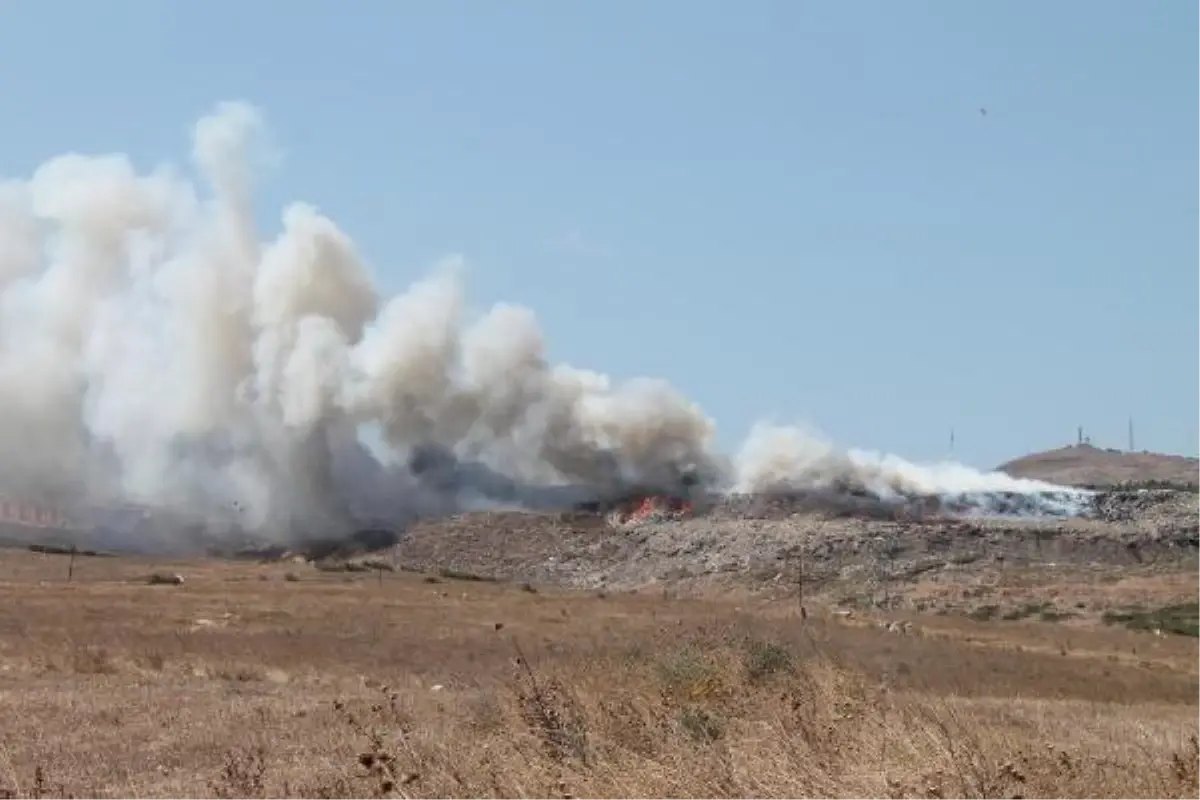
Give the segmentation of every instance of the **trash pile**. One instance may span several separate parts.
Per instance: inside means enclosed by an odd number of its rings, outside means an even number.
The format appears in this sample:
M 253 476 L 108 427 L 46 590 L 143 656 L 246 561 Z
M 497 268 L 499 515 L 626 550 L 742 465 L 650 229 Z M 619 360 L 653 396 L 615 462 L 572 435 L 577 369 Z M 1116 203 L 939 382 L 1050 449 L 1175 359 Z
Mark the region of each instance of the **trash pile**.
M 1156 514 L 1179 502 L 1181 493 L 1170 490 L 1142 490 L 1114 490 L 1101 492 L 1095 495 L 1094 504 L 1094 517 L 1107 522 L 1126 522 Z
M 658 523 L 683 520 L 694 515 L 694 504 L 686 499 L 665 495 L 648 495 L 625 504 L 610 512 L 608 516 L 608 522 L 613 528 L 626 529 L 650 523 Z

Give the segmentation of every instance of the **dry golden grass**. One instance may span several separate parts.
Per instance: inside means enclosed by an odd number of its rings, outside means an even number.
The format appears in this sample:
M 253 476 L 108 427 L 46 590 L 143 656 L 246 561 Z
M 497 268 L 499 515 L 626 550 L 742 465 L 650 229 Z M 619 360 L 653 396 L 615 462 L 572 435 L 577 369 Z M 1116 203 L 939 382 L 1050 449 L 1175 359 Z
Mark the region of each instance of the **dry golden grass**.
M 802 622 L 793 603 L 744 597 L 674 600 L 657 591 L 605 596 L 404 574 L 319 572 L 305 565 L 166 564 L 120 559 L 79 559 L 67 584 L 65 557 L 11 551 L 0 554 L 0 791 L 12 796 L 966 796 L 1197 796 L 1197 640 L 1108 629 L 1070 629 L 1036 622 L 1002 625 L 939 617 L 917 617 L 911 636 L 814 612 Z M 153 573 L 184 575 L 184 585 L 149 585 Z

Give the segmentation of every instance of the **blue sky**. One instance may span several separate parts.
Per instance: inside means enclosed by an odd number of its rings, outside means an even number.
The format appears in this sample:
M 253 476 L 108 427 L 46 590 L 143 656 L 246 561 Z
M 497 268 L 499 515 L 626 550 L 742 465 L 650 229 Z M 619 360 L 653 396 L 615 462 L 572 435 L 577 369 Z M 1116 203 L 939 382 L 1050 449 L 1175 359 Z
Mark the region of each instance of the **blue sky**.
M 246 99 L 263 109 L 286 156 L 260 197 L 265 237 L 273 234 L 280 207 L 294 199 L 311 201 L 351 233 L 387 288 L 401 290 L 447 252 L 467 257 L 473 302 L 516 301 L 537 310 L 555 358 L 623 377 L 666 377 L 709 410 L 731 449 L 758 418 L 811 423 L 841 444 L 890 451 L 918 460 L 944 457 L 953 425 L 960 459 L 984 468 L 1025 452 L 1069 443 L 1082 423 L 1097 443 L 1124 447 L 1128 414 L 1136 420 L 1139 447 L 1197 454 L 1200 369 L 1198 322 L 1197 4 L 1058 0 L 1052 3 L 706 1 L 316 2 L 9 2 L 0 5 L 0 176 L 27 176 L 37 164 L 64 151 L 128 152 L 144 167 L 187 158 L 189 127 L 219 100 Z

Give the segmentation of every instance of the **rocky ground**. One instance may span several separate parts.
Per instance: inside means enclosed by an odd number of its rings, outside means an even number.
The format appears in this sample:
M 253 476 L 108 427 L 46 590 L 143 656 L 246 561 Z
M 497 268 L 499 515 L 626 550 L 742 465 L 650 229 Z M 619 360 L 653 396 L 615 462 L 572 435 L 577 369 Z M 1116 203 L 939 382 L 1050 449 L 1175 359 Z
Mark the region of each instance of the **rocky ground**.
M 786 498 L 739 498 L 681 519 L 657 514 L 641 522 L 597 514 L 478 513 L 419 523 L 408 531 L 389 556 L 393 564 L 404 569 L 491 579 L 612 590 L 712 588 L 716 586 L 755 591 L 798 592 L 802 582 L 808 597 L 842 604 L 972 610 L 992 595 L 1004 595 L 1009 604 L 1029 604 L 1054 584 L 1122 586 L 1140 576 L 1173 574 L 1176 599 L 1195 600 L 1200 502 L 1195 492 L 1145 491 L 1101 494 L 1089 519 L 874 519 L 799 509 Z M 1093 610 L 1121 606 L 1121 598 L 1113 595 Z M 1002 587 L 1025 583 L 1026 592 L 1001 592 Z

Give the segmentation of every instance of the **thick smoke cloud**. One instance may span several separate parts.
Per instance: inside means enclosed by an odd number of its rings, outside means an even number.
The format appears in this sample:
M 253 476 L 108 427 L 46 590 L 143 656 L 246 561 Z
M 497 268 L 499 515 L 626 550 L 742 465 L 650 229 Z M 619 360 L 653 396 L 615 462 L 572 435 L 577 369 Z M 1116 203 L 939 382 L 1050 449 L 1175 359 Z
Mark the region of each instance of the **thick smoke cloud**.
M 337 533 L 369 519 L 403 520 L 482 504 L 543 505 L 617 491 L 632 484 L 676 487 L 684 476 L 712 490 L 855 485 L 880 493 L 1037 489 L 1035 484 L 955 467 L 934 469 L 837 450 L 797 430 L 758 428 L 734 460 L 713 450 L 714 425 L 699 408 L 661 380 L 641 380 L 616 385 L 603 375 L 547 362 L 542 335 L 530 310 L 502 304 L 477 319 L 466 318 L 461 263 L 451 258 L 399 297 L 381 297 L 355 246 L 333 221 L 308 204 L 284 208 L 280 234 L 261 242 L 252 213 L 255 173 L 271 156 L 262 118 L 252 106 L 222 104 L 195 126 L 191 161 L 198 181 L 169 166 L 139 175 L 126 156 L 63 155 L 40 166 L 29 179 L 0 181 L 0 482 L 6 493 L 75 509 L 131 503 L 169 509 L 217 528 L 235 526 L 278 538 Z M 361 442 L 367 429 L 379 440 L 370 449 Z

